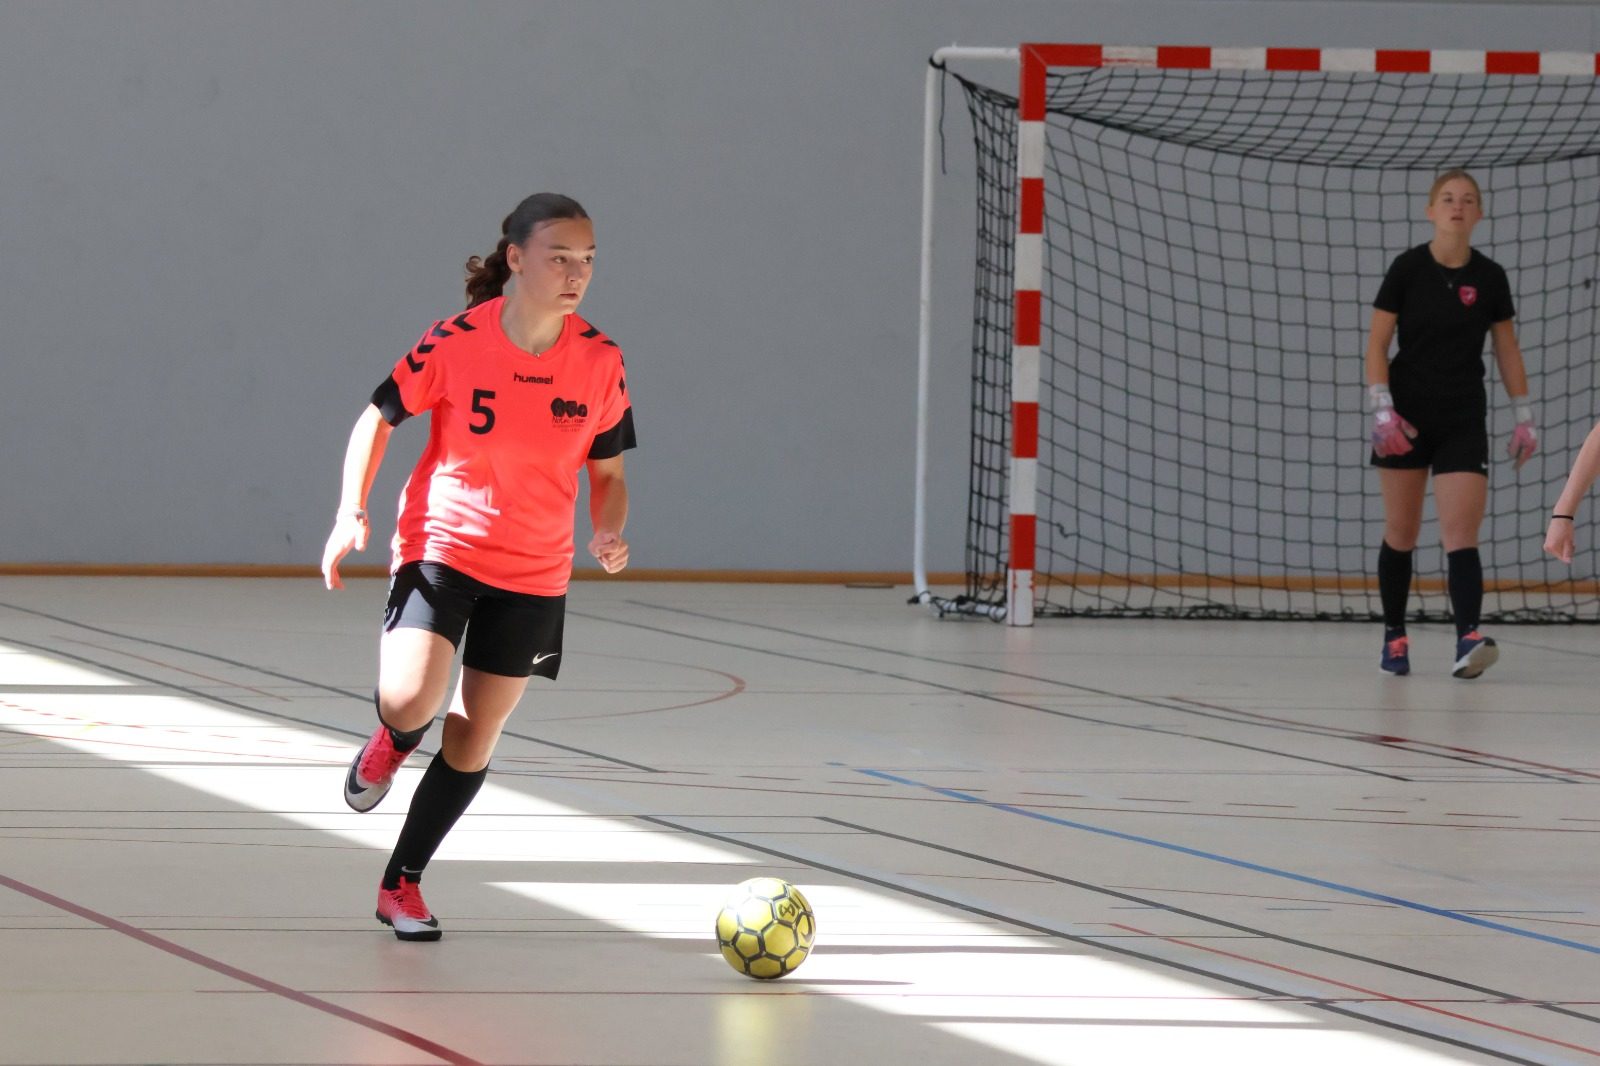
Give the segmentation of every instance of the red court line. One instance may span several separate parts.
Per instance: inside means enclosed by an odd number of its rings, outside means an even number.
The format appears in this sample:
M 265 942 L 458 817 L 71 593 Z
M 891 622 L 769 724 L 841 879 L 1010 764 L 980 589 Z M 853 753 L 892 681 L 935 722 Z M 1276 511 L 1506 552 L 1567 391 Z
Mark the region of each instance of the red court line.
M 229 978 L 385 1035 L 457 1066 L 485 1066 L 481 1062 L 412 1032 L 348 1009 L 204 955 L 124 922 L 74 903 L 43 890 L 0 874 L 0 885 L 66 912 Z
M 1409 745 L 1468 755 L 1585 778 L 1600 780 L 1600 774 L 1557 765 L 1522 759 L 1498 753 L 1392 735 L 1367 733 L 1284 717 L 1249 711 L 1244 709 L 1209 703 L 1181 696 L 1171 696 L 1174 701 L 1252 719 L 1299 727 L 1331 737 L 1390 747 Z
M 1413 1007 L 1462 1021 L 1600 1058 L 1600 1050 L 1586 1047 L 1447 1010 L 1425 1001 L 1394 996 L 1356 985 L 1245 955 L 1175 937 L 1166 936 L 1118 923 L 1107 923 L 1112 927 L 1197 950 L 1257 965 L 1370 996 L 1386 1002 Z
M 288 701 L 287 697 L 264 691 L 242 683 L 229 681 L 191 670 L 157 659 L 139 655 L 131 652 L 74 638 L 62 637 L 64 641 L 81 645 L 155 665 L 194 677 L 251 692 L 261 696 L 282 701 Z

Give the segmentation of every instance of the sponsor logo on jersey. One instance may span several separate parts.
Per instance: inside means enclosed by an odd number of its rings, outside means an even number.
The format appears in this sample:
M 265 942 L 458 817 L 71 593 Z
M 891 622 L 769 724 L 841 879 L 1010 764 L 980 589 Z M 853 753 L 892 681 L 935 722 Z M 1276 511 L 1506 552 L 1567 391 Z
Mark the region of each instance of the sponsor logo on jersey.
M 521 383 L 541 384 L 548 385 L 553 384 L 553 375 L 546 376 L 532 375 L 525 375 L 514 372 L 514 381 Z
M 556 429 L 577 429 L 585 426 L 589 411 L 587 405 L 574 400 L 568 400 L 558 397 L 551 401 L 550 407 Z
M 1477 300 L 1478 292 L 1475 286 L 1467 285 L 1462 285 L 1459 289 L 1459 294 L 1462 304 L 1467 307 L 1473 306 Z

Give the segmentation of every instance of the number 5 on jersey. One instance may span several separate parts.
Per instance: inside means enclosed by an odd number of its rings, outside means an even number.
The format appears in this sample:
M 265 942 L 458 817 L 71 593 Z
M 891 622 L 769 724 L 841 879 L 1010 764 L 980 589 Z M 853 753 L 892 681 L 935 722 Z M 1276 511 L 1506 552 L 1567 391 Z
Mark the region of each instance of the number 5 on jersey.
M 495 413 L 484 401 L 494 399 L 496 394 L 493 390 L 475 389 L 473 395 L 471 409 L 474 413 L 483 416 L 482 424 L 470 423 L 468 427 L 472 433 L 481 435 L 489 433 L 495 424 Z

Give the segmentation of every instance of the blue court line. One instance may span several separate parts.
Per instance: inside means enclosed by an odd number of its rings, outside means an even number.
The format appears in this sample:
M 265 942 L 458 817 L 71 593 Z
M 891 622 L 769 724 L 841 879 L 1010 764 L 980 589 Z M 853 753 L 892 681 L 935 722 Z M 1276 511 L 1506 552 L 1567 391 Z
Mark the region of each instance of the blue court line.
M 1593 945 L 1537 932 L 1418 902 L 1152 838 L 1096 826 L 982 798 L 962 791 L 935 786 L 921 781 L 869 768 L 852 767 L 853 772 L 887 781 L 923 789 L 941 795 L 1039 821 L 1166 850 L 1349 895 L 1559 946 L 1600 955 L 1600 946 Z

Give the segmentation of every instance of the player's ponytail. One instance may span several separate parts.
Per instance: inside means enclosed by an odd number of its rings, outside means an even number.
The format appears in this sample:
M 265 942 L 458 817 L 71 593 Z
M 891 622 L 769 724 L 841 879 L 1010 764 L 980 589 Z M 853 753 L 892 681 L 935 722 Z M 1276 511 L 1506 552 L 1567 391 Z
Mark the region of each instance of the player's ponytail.
M 469 308 L 500 296 L 510 273 L 507 261 L 507 250 L 511 242 L 508 237 L 502 237 L 495 250 L 487 257 L 472 256 L 466 263 L 466 295 Z
M 514 244 L 522 246 L 537 223 L 559 219 L 586 219 L 590 217 L 580 203 L 570 197 L 553 193 L 538 193 L 524 199 L 502 223 L 502 236 L 494 251 L 486 257 L 472 256 L 465 264 L 467 278 L 465 288 L 468 308 L 501 296 L 511 273 L 507 260 L 507 249 Z

